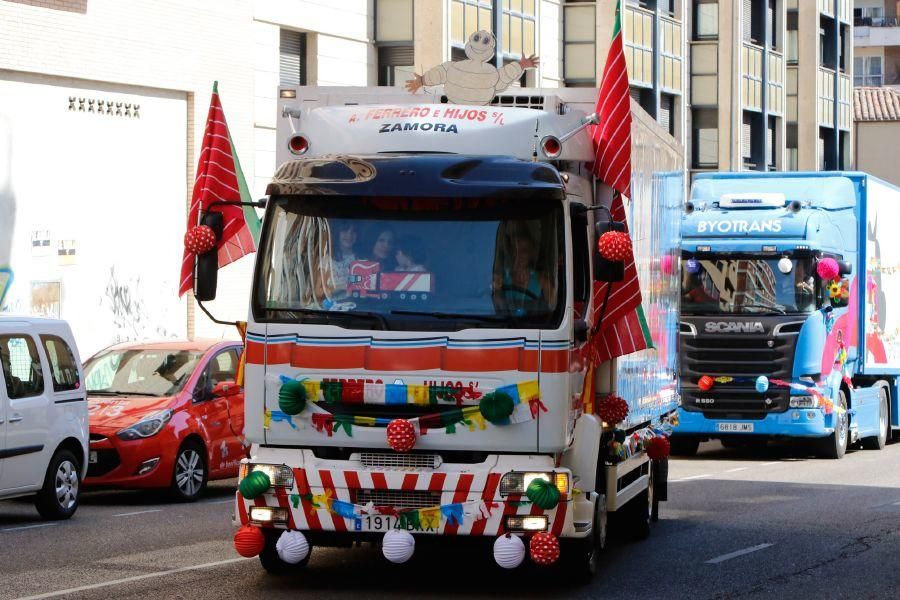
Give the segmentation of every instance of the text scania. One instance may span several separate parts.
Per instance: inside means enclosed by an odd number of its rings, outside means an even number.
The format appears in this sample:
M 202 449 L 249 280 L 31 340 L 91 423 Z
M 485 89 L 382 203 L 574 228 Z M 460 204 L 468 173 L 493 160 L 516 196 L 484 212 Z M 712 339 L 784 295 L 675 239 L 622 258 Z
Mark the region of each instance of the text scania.
M 764 325 L 760 322 L 706 322 L 704 328 L 706 333 L 765 333 Z
M 739 220 L 731 220 L 727 221 L 698 221 L 698 233 L 719 233 L 723 234 L 736 233 L 760 233 L 764 232 L 775 233 L 781 232 L 782 228 L 782 222 L 778 220 L 755 221 Z
M 379 133 L 386 133 L 400 131 L 429 131 L 449 133 L 459 133 L 456 124 L 435 123 L 427 122 L 414 122 L 410 123 L 385 123 L 380 126 Z

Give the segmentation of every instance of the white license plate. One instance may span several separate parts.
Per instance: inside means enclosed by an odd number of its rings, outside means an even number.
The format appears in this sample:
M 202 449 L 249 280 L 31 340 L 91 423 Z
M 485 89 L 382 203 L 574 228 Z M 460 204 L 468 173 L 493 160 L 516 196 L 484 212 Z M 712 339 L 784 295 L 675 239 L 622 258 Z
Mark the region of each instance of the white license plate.
M 96 464 L 98 461 L 98 455 L 97 451 L 89 451 L 89 464 Z
M 754 433 L 754 423 L 718 423 L 717 428 L 718 432 L 725 433 Z
M 398 517 L 391 515 L 365 515 L 357 519 L 354 523 L 353 527 L 356 531 L 377 532 L 385 532 L 394 529 L 400 529 L 400 523 Z M 434 528 L 417 528 L 407 527 L 407 530 L 421 532 L 435 532 Z

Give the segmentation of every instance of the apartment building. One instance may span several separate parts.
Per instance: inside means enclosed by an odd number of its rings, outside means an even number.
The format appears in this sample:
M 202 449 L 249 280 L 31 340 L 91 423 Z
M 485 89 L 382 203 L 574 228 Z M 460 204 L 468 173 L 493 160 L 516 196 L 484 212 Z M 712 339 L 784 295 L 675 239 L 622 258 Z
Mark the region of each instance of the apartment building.
M 855 0 L 853 9 L 854 27 L 854 85 L 874 87 L 885 86 L 900 86 L 900 24 L 898 18 L 900 3 L 895 0 Z

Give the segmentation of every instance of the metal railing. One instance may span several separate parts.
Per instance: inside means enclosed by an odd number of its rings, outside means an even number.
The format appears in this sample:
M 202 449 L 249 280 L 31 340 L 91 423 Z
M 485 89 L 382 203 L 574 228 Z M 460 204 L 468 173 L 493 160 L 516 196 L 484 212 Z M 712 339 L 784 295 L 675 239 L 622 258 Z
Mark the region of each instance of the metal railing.
M 854 17 L 854 26 L 861 27 L 859 26 L 872 27 L 898 27 L 898 17 Z

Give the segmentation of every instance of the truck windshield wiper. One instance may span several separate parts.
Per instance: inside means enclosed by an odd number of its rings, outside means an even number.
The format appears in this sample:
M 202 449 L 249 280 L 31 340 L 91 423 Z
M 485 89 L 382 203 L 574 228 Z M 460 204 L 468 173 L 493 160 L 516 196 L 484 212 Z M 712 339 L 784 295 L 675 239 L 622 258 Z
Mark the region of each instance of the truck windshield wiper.
M 776 312 L 783 315 L 786 314 L 786 310 L 782 308 L 775 305 L 763 304 L 745 304 L 740 308 L 761 308 Z
M 487 322 L 495 322 L 499 323 L 508 322 L 509 317 L 497 315 L 474 314 L 462 313 L 453 313 L 429 311 L 397 310 L 392 310 L 390 314 L 395 315 L 428 316 L 440 319 L 466 319 Z
M 380 325 L 382 330 L 387 330 L 388 326 L 387 321 L 383 314 L 377 312 L 365 311 L 333 311 L 305 308 L 270 308 L 266 310 L 291 313 L 328 318 L 338 317 L 347 318 L 345 317 L 368 319 L 376 322 Z

